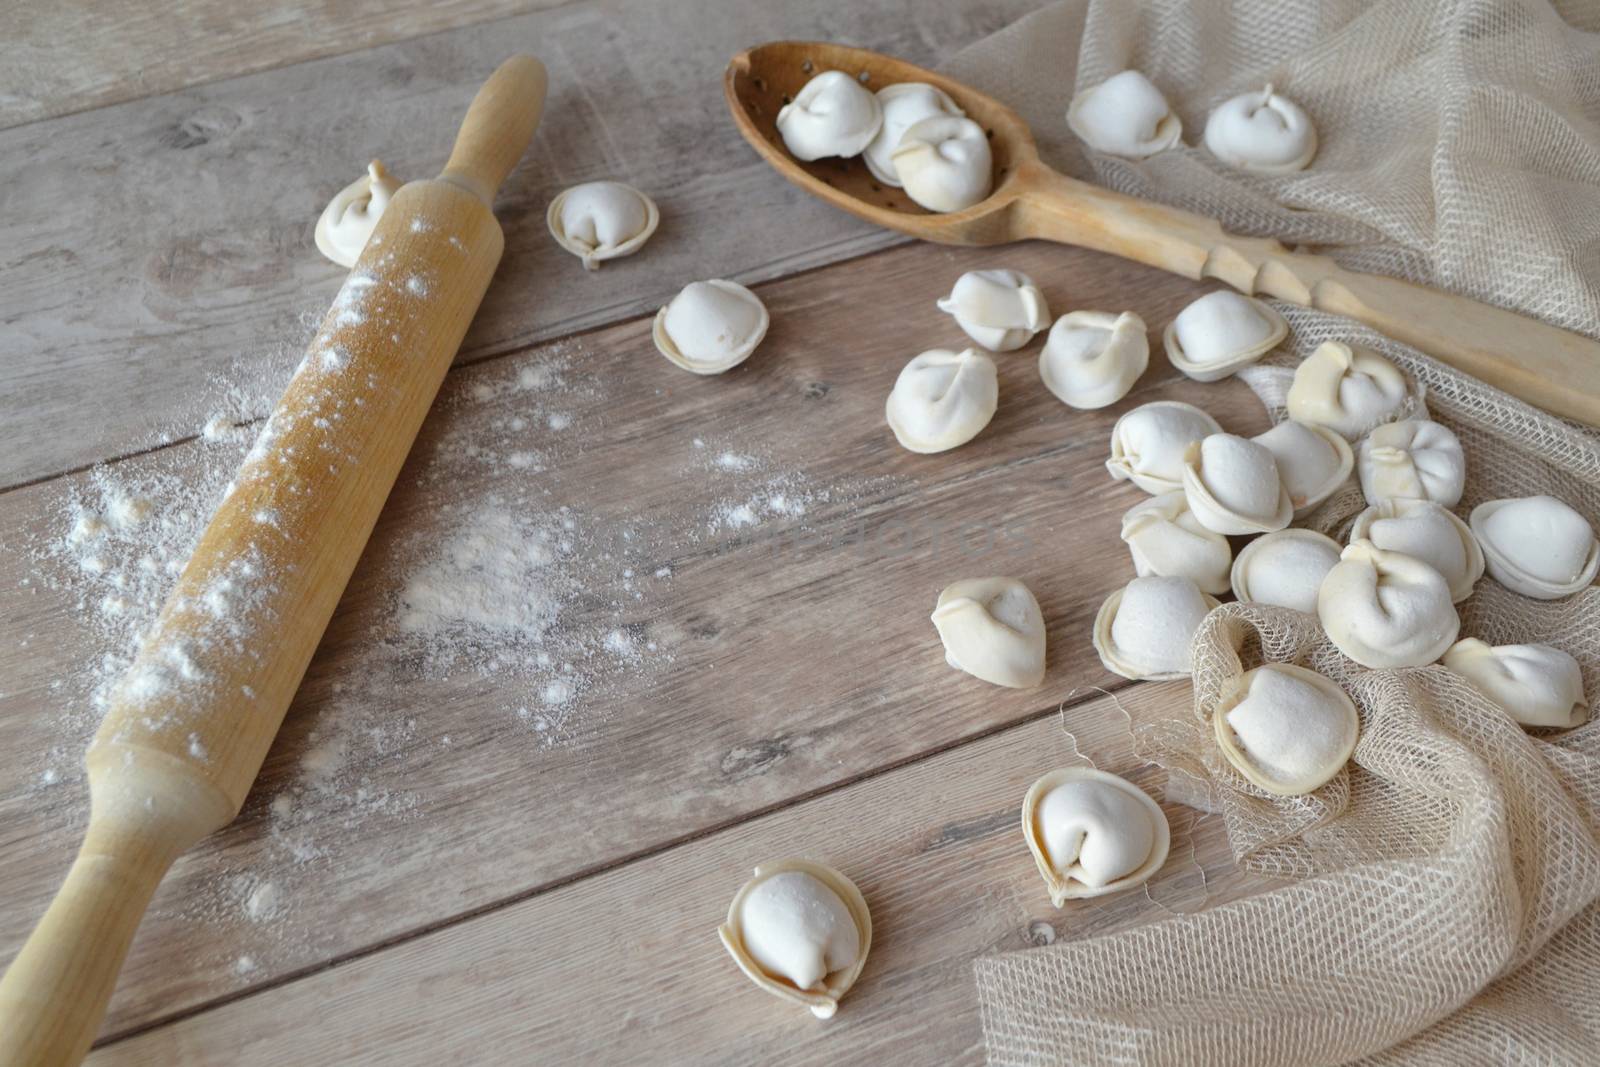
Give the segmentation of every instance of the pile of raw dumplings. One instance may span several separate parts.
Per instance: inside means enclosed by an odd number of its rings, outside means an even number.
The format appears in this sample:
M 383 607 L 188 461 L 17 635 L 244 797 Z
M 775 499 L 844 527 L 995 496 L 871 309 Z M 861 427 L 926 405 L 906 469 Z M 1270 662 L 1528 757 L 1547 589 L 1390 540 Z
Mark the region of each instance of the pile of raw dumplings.
M 932 212 L 953 212 L 972 206 L 986 197 L 992 188 L 992 155 L 986 134 L 945 92 L 927 83 L 898 83 L 873 93 L 845 72 L 830 70 L 815 75 L 778 114 L 775 124 L 787 150 L 798 159 L 809 162 L 825 158 L 862 156 L 873 176 L 885 185 L 903 189 L 913 201 Z

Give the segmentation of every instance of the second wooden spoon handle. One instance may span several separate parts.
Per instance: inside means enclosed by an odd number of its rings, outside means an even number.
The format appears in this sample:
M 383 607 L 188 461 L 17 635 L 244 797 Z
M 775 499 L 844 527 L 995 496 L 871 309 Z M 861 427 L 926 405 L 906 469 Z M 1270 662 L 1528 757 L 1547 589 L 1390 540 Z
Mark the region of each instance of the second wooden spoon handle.
M 1274 240 L 1230 235 L 1215 220 L 1103 189 L 1038 166 L 1024 175 L 1019 237 L 1039 237 L 1109 252 L 1196 279 L 1215 278 L 1240 290 L 1347 315 L 1536 406 L 1592 426 L 1600 426 L 1600 343 L 1508 310 L 1394 278 L 1347 270 L 1325 257 L 1290 251 Z

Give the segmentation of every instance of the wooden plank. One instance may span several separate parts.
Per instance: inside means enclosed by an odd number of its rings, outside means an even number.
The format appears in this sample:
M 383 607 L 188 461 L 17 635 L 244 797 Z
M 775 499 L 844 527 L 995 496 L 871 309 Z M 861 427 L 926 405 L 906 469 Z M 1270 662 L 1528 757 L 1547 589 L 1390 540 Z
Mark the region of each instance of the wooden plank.
M 1066 727 L 1100 768 L 1128 775 L 1160 797 L 1162 775 L 1133 756 L 1126 718 L 1104 697 L 1058 717 L 1052 715 L 680 847 L 101 1049 L 89 1062 L 99 1067 L 214 1063 L 438 1063 L 468 1046 L 475 1061 L 568 1063 L 981 1064 L 984 1058 L 971 961 L 980 955 L 1093 936 L 1236 898 L 1270 884 L 1234 867 L 1221 821 L 1174 804 L 1165 805 L 1175 834 L 1172 858 L 1147 888 L 1052 908 L 1017 826 L 1020 801 L 1030 781 L 1051 768 L 1076 762 Z M 792 854 L 826 859 L 856 879 L 873 911 L 874 938 L 866 970 L 834 1019 L 822 1023 L 763 994 L 739 975 L 714 935 L 732 895 L 754 864 Z M 1188 714 L 1188 683 L 1164 683 L 1126 690 L 1119 700 L 1137 722 Z
M 306 0 L 284 5 L 244 6 L 209 0 L 132 5 L 111 18 L 93 3 L 15 0 L 6 13 L 7 63 L 0 71 L 0 128 L 107 106 L 228 78 L 340 54 L 552 6 L 564 0 L 384 0 L 359 6 Z
M 994 422 L 974 443 L 941 457 L 899 450 L 882 421 L 882 401 L 905 359 L 923 348 L 962 343 L 958 328 L 932 305 L 962 270 L 1004 264 L 1033 274 L 1060 312 L 1072 307 L 1137 308 L 1157 332 L 1200 286 L 1109 258 L 1037 244 L 990 252 L 913 245 L 762 287 L 774 325 L 752 361 L 718 379 L 688 377 L 658 357 L 643 321 L 452 373 L 240 820 L 177 864 L 142 928 L 111 1011 L 112 1034 L 527 893 L 1041 712 L 1084 684 L 1110 684 L 1089 646 L 1088 627 L 1101 597 L 1132 574 L 1116 526 L 1139 492 L 1104 475 L 1107 434 L 1118 413 L 1143 400 L 1177 396 L 1203 404 L 1238 433 L 1265 428 L 1264 412 L 1241 383 L 1191 384 L 1158 357 L 1132 397 L 1103 412 L 1070 412 L 1037 383 L 1035 347 L 1000 357 L 1002 403 Z M 165 497 L 207 477 L 218 490 L 231 471 L 222 447 L 193 441 L 83 476 L 0 495 L 0 679 L 0 750 L 20 754 L 0 767 L 0 964 L 11 955 L 56 885 L 84 816 L 75 755 L 91 724 L 84 674 L 109 649 L 89 624 L 108 586 L 73 574 L 49 543 L 66 532 L 62 495 L 155 478 L 152 523 L 176 513 Z M 1037 594 L 1051 628 L 1050 674 L 1039 692 L 1003 691 L 946 669 L 927 612 L 947 581 L 999 571 L 1019 574 Z M 509 555 L 528 604 L 543 590 L 559 607 L 546 636 L 511 640 L 453 628 L 444 643 L 407 632 L 406 586 L 433 575 L 433 600 L 477 589 L 474 565 Z M 549 569 L 525 563 L 538 532 L 572 545 Z M 514 604 L 456 603 L 456 617 L 521 611 Z M 561 703 L 562 662 L 574 665 L 572 706 Z M 251 895 L 267 884 L 277 903 L 252 909 Z M 129 595 L 157 603 L 154 588 L 135 584 Z M 412 597 L 426 623 L 430 597 Z
M 264 414 L 283 370 L 294 364 L 344 276 L 312 245 L 312 224 L 329 197 L 379 155 L 402 178 L 437 173 L 471 94 L 505 54 L 536 52 L 550 68 L 551 92 L 535 148 L 503 189 L 498 211 L 507 232 L 507 255 L 461 355 L 467 361 L 651 311 L 695 278 L 768 279 L 901 241 L 815 202 L 768 171 L 740 139 L 725 112 L 718 81 L 728 57 L 756 40 L 787 36 L 850 36 L 923 62 L 934 62 L 1034 6 L 1031 0 L 946 0 L 891 10 L 840 0 L 811 4 L 710 0 L 663 6 L 644 0 L 581 3 L 0 132 L 0 269 L 8 279 L 0 310 L 0 364 L 8 369 L 0 409 L 8 446 L 0 455 L 0 489 L 195 434 L 218 408 Z M 661 202 L 662 226 L 643 253 L 590 273 L 548 237 L 543 210 L 555 191 L 602 176 L 634 182 Z

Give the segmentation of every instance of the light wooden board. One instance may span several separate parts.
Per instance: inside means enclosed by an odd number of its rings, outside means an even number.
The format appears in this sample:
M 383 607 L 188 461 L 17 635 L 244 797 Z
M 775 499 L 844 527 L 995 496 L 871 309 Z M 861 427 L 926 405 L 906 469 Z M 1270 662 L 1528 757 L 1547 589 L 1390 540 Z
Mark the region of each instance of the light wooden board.
M 691 279 L 766 280 L 899 241 L 812 200 L 771 173 L 739 138 L 725 112 L 719 78 L 731 54 L 765 38 L 826 36 L 858 39 L 928 64 L 1008 23 L 1035 4 L 1028 0 L 973 5 L 952 0 L 884 8 L 841 0 L 799 4 L 721 0 L 665 5 L 643 0 L 575 4 L 0 132 L 0 361 L 8 376 L 0 400 L 8 447 L 0 455 L 0 489 L 195 434 L 218 408 L 240 406 L 261 415 L 271 401 L 259 384 L 293 365 L 344 276 L 313 248 L 312 225 L 327 200 L 378 155 L 402 178 L 437 173 L 466 105 L 483 79 L 509 52 L 532 51 L 548 65 L 552 87 L 536 145 L 502 192 L 499 208 L 509 250 L 461 354 L 466 361 L 652 311 Z M 549 239 L 543 211 L 556 190 L 598 177 L 635 182 L 659 200 L 664 221 L 644 253 L 590 273 Z M 225 382 L 244 383 L 230 402 Z
M 136 942 L 107 1027 L 113 1035 L 587 873 L 1051 709 L 1081 685 L 1112 683 L 1089 648 L 1088 628 L 1101 597 L 1132 575 L 1116 523 L 1140 493 L 1104 475 L 1107 433 L 1118 414 L 1148 399 L 1179 397 L 1203 404 L 1237 433 L 1265 428 L 1262 408 L 1236 380 L 1203 387 L 1179 378 L 1158 354 L 1133 397 L 1099 413 L 1064 408 L 1037 383 L 1037 345 L 1002 357 L 1001 412 L 977 441 L 945 456 L 915 456 L 898 449 L 882 422 L 882 401 L 904 361 L 922 348 L 963 343 L 957 327 L 932 305 L 962 270 L 1003 264 L 1032 273 L 1059 312 L 1074 307 L 1137 308 L 1157 332 L 1201 287 L 1109 258 L 1039 244 L 987 252 L 912 245 L 761 287 L 774 327 L 750 363 L 718 379 L 688 377 L 655 354 L 644 320 L 452 374 L 241 819 L 176 866 Z M 570 505 L 584 590 L 567 604 L 561 627 L 600 634 L 613 627 L 657 649 L 585 697 L 584 712 L 547 745 L 516 710 L 540 707 L 540 681 L 423 663 L 396 623 L 396 601 L 408 575 L 493 497 L 514 515 L 549 516 Z M 95 606 L 71 586 L 21 585 L 36 546 L 63 533 L 58 500 L 84 476 L 0 494 L 0 619 L 0 750 L 27 755 L 1 765 L 0 964 L 11 955 L 56 885 L 84 816 L 72 753 L 88 723 L 57 724 L 80 664 L 99 655 L 74 619 Z M 1036 591 L 1051 627 L 1051 674 L 1037 692 L 1002 691 L 948 670 L 927 617 L 938 589 L 955 577 L 1014 572 Z M 770 501 L 772 478 L 808 511 L 731 530 L 716 518 L 756 496 Z M 205 467 L 208 446 L 193 442 L 115 465 L 112 474 Z M 268 922 L 251 922 L 242 904 L 260 882 L 276 886 L 283 906 Z M 521 390 L 518 383 L 554 362 L 569 385 L 551 394 Z M 330 790 L 317 786 L 329 744 L 350 747 Z M 729 473 L 707 459 L 725 451 L 759 458 L 759 470 Z M 542 453 L 543 473 L 512 465 L 521 450 Z M 538 429 L 551 413 L 572 420 L 560 434 Z M 42 788 L 39 767 L 61 767 L 64 781 Z M 269 810 L 281 795 L 296 806 L 287 820 Z
M 61 3 L 50 0 L 14 0 L 0 22 L 8 41 L 7 63 L 0 70 L 0 128 L 96 108 L 299 62 L 348 52 L 554 5 L 564 0 L 383 0 L 358 6 L 313 0 L 285 4 L 245 5 L 207 0 L 178 4 L 126 5 L 111 19 L 104 6 L 83 0 Z
M 1169 803 L 1173 855 L 1148 888 L 1052 908 L 1021 837 L 1018 814 L 1026 786 L 1043 771 L 1075 762 L 1074 743 L 1103 769 L 1127 775 L 1160 798 L 1163 775 L 1135 758 L 1124 712 L 1103 697 L 645 859 L 102 1049 L 89 1060 L 98 1067 L 216 1063 L 432 1064 L 465 1054 L 480 1062 L 750 1064 L 983 1063 L 972 961 L 980 955 L 1093 936 L 1232 899 L 1270 884 L 1234 867 L 1221 821 Z M 734 892 L 756 863 L 791 855 L 825 859 L 857 881 L 873 912 L 873 943 L 863 978 L 826 1023 L 760 992 L 740 975 L 714 935 Z M 1138 722 L 1189 714 L 1188 683 L 1139 685 L 1120 700 Z

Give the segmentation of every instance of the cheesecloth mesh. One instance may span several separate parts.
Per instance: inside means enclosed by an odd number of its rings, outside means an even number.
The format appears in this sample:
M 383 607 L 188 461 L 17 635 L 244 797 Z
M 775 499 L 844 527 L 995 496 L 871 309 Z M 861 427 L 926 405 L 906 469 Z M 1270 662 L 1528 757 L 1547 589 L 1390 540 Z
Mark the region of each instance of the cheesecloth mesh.
M 1312 615 L 1233 603 L 1214 611 L 1195 638 L 1194 717 L 1141 730 L 1141 753 L 1205 782 L 1242 867 L 1296 881 L 1288 887 L 1123 933 L 978 960 L 975 968 L 991 1064 L 1146 1062 L 1182 1064 L 1597 1062 L 1600 1046 L 1600 722 L 1565 732 L 1527 732 L 1444 667 L 1367 671 L 1339 654 Z M 1045 9 L 963 52 L 946 71 L 1015 106 L 1033 126 L 1046 161 L 1080 178 L 1217 217 L 1231 230 L 1312 245 L 1352 268 L 1390 273 L 1507 306 L 1594 336 L 1600 328 L 1600 2 L 1517 0 L 1275 2 L 1077 0 Z M 1293 330 L 1283 349 L 1241 375 L 1277 419 L 1294 365 L 1325 339 L 1368 345 L 1397 362 L 1418 386 L 1417 407 L 1457 432 L 1467 454 L 1468 478 L 1460 515 L 1482 500 L 1550 492 L 1600 526 L 1600 436 L 1552 417 L 1346 319 L 1279 303 Z M 1137 163 L 1083 152 L 1062 121 L 1071 94 L 1129 66 L 1144 70 L 1169 96 L 1195 143 L 1211 105 L 1270 80 L 1313 115 L 1323 144 L 1310 170 L 1281 178 L 1240 175 L 1191 146 Z M 1227 680 L 1265 661 L 1295 661 L 1334 677 L 1358 704 L 1363 730 L 1349 770 L 1308 798 L 1274 798 L 1245 781 L 1217 753 L 1208 719 Z M 1461 608 L 1463 637 L 1555 644 L 1580 660 L 1588 694 L 1600 696 L 1600 587 L 1560 601 L 1531 601 L 1485 577 Z M 1351 486 L 1301 522 L 1341 539 L 1364 502 Z

